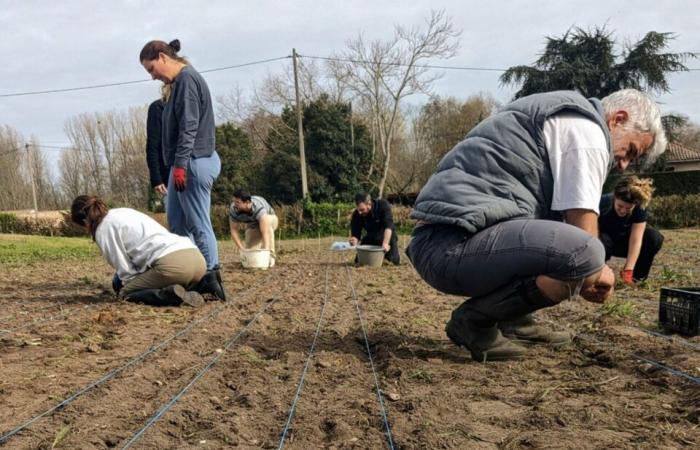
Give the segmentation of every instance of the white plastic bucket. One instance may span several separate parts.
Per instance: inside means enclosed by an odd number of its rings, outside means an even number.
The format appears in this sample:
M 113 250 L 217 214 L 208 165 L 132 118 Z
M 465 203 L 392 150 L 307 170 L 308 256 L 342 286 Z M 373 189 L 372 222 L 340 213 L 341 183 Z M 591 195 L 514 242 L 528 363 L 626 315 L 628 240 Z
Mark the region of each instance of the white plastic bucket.
M 270 250 L 258 249 L 251 250 L 241 250 L 240 255 L 240 260 L 244 268 L 251 268 L 266 269 L 270 267 Z
M 358 264 L 362 266 L 377 267 L 381 267 L 384 259 L 384 251 L 381 246 L 367 245 L 361 245 L 357 246 L 357 250 Z

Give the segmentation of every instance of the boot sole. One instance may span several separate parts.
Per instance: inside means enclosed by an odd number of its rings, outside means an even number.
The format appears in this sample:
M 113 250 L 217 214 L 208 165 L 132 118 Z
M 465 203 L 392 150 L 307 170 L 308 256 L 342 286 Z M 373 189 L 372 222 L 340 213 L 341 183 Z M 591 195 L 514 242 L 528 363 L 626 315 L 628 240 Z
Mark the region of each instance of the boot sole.
M 197 292 L 187 291 L 184 287 L 180 285 L 176 285 L 173 290 L 173 292 L 181 301 L 181 305 L 189 306 L 194 307 L 200 307 L 204 305 L 204 300 L 202 296 Z
M 187 292 L 183 301 L 183 305 L 197 308 L 203 306 L 205 302 L 203 298 L 199 293 L 193 292 Z
M 543 340 L 529 339 L 521 337 L 514 335 L 503 334 L 503 336 L 515 343 L 531 346 L 536 345 L 547 345 L 555 348 L 565 346 L 572 343 L 572 340 L 562 341 L 558 342 L 554 342 Z

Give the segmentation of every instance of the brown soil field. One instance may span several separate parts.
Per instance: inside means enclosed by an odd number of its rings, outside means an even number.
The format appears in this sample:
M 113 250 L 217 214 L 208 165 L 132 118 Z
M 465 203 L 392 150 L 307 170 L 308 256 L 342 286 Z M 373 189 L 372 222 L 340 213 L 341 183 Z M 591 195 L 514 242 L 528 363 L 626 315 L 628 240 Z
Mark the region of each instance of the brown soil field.
M 221 245 L 229 302 L 209 302 L 202 308 L 157 308 L 118 301 L 110 292 L 111 269 L 99 258 L 0 266 L 0 437 L 35 418 L 31 424 L 6 439 L 0 447 L 15 449 L 121 449 L 157 415 L 157 420 L 134 440 L 132 448 L 162 449 L 278 448 L 287 423 L 284 447 L 292 449 L 378 449 L 514 449 L 518 448 L 635 449 L 700 448 L 700 337 L 655 335 L 660 287 L 700 286 L 700 229 L 665 231 L 666 242 L 646 286 L 618 288 L 613 301 L 604 307 L 576 299 L 538 313 L 541 319 L 576 334 L 572 344 L 562 348 L 530 346 L 527 360 L 480 364 L 446 338 L 443 326 L 461 299 L 434 291 L 419 278 L 404 256 L 400 266 L 354 268 L 350 254 L 327 252 L 332 239 L 281 242 L 276 268 L 265 271 L 242 270 L 229 242 Z M 385 426 L 382 404 L 391 430 Z

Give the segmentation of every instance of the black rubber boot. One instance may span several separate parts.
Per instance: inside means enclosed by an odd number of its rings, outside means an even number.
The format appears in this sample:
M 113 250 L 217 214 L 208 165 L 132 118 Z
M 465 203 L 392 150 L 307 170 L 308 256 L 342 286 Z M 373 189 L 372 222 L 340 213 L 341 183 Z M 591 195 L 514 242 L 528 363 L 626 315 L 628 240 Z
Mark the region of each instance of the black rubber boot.
M 221 301 L 227 301 L 226 292 L 221 281 L 222 279 L 221 274 L 219 269 L 215 268 L 206 272 L 202 278 L 191 290 L 195 291 L 201 294 L 212 294 Z
M 180 285 L 172 285 L 167 287 L 159 289 L 147 289 L 133 292 L 126 295 L 125 299 L 132 302 L 139 302 L 155 306 L 176 306 L 183 305 L 195 307 L 203 306 L 204 302 L 203 298 L 199 293 L 186 291 L 184 287 Z
M 446 327 L 447 336 L 456 344 L 467 348 L 471 353 L 473 359 L 477 361 L 520 359 L 524 357 L 526 350 L 521 346 L 503 336 L 497 325 L 499 323 L 519 319 L 537 310 L 557 304 L 545 297 L 536 286 L 534 277 L 504 287 L 484 296 L 472 298 L 462 303 L 452 314 L 451 318 Z

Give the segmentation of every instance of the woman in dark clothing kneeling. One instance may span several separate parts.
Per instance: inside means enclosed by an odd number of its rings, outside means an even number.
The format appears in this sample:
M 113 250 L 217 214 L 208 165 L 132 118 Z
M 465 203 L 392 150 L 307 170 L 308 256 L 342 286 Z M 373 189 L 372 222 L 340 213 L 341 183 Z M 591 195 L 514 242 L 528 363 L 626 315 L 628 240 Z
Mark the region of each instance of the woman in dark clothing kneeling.
M 622 280 L 627 284 L 632 284 L 636 281 L 641 281 L 647 278 L 655 256 L 661 248 L 664 240 L 663 235 L 647 224 L 647 213 L 645 209 L 651 201 L 654 190 L 651 179 L 641 179 L 635 176 L 630 176 L 620 180 L 615 187 L 613 193 L 604 195 L 600 204 L 599 229 L 600 239 L 604 246 L 607 261 L 613 256 L 626 258 L 626 263 L 620 274 Z

